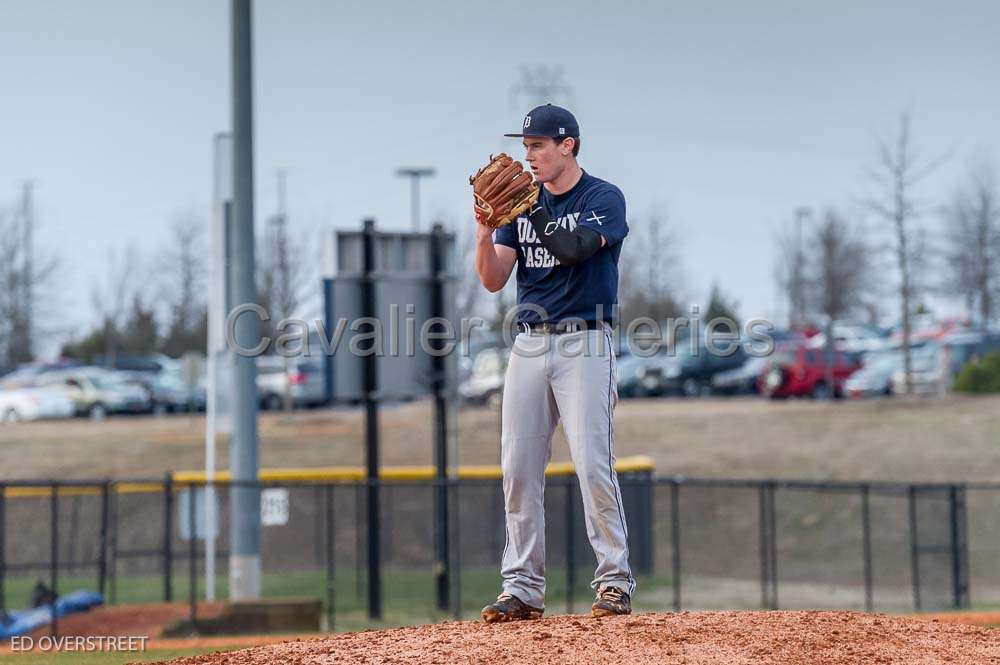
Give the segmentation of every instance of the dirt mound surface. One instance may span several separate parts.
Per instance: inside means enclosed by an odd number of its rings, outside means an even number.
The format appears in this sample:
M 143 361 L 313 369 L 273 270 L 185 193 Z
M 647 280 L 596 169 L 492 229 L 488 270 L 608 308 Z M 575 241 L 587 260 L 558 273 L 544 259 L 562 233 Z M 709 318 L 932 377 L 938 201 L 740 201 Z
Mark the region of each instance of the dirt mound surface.
M 902 665 L 939 663 L 1000 664 L 1000 630 L 853 612 L 809 612 L 685 612 L 677 614 L 649 614 L 601 619 L 578 616 L 557 616 L 536 621 L 488 625 L 478 622 L 455 622 L 379 631 L 367 631 L 174 660 L 171 665 L 323 665 L 337 663 L 484 663 L 509 662 L 582 663 L 652 663 L 699 665 L 827 665 L 853 663 Z

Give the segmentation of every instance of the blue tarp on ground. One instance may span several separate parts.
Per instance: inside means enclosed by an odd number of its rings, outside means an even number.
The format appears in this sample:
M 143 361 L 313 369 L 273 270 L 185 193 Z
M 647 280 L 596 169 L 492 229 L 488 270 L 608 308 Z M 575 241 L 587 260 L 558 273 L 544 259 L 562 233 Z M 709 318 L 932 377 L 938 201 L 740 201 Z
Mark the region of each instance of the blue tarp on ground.
M 51 622 L 53 614 L 53 605 L 45 605 L 37 608 L 11 612 L 5 617 L 0 617 L 0 639 L 7 639 L 14 636 L 27 634 Z M 54 604 L 56 617 L 62 617 L 67 615 L 86 611 L 95 606 L 103 604 L 103 597 L 99 593 L 83 590 L 79 590 L 59 597 Z

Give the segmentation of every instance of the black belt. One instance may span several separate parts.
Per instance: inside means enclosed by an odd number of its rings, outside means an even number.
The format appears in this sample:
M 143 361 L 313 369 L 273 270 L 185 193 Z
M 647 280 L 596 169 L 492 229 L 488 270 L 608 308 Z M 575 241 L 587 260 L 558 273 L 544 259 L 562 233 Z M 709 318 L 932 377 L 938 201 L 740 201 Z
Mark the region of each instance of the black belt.
M 526 323 L 522 322 L 518 323 L 518 329 L 522 332 L 527 332 L 547 334 L 561 334 L 577 332 L 588 330 L 595 330 L 602 329 L 604 322 L 588 321 L 566 321 L 555 323 L 548 322 L 532 323 Z

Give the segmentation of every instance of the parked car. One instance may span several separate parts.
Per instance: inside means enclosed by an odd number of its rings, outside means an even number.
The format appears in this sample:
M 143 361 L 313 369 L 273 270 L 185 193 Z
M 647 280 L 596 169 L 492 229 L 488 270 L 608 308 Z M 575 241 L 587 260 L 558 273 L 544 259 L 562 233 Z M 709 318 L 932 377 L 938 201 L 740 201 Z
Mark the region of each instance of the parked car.
M 933 341 L 911 351 L 911 370 L 912 390 L 913 394 L 936 394 L 944 391 L 949 383 L 948 373 L 942 363 L 947 361 L 942 352 L 942 346 L 939 342 Z M 896 394 L 907 394 L 907 390 L 904 364 L 901 362 L 892 377 L 892 392 Z
M 471 369 L 466 379 L 459 384 L 459 395 L 463 401 L 474 404 L 485 404 L 496 410 L 500 408 L 502 401 L 502 393 L 505 372 L 510 350 L 504 347 L 496 347 L 481 349 L 473 358 Z
M 293 407 L 307 407 L 322 404 L 326 399 L 322 360 L 308 357 L 285 358 L 280 356 L 262 356 L 257 358 L 257 378 L 256 382 L 261 408 L 267 410 L 278 410 L 283 409 L 287 393 Z
M 720 394 L 749 394 L 756 393 L 758 389 L 758 380 L 764 372 L 770 361 L 769 357 L 762 357 L 754 356 L 746 359 L 744 363 L 737 368 L 720 372 L 712 376 L 712 392 Z
M 845 395 L 855 398 L 892 394 L 892 379 L 894 374 L 902 368 L 903 362 L 902 352 L 896 349 L 865 354 L 861 368 L 849 376 L 846 380 L 844 386 Z
M 835 323 L 832 328 L 834 348 L 850 353 L 862 353 L 883 350 L 890 346 L 890 341 L 887 336 L 883 335 L 881 330 L 871 326 L 856 324 L 843 324 Z M 814 348 L 826 348 L 826 335 L 824 331 L 810 338 L 807 346 Z
M 141 387 L 146 392 L 151 404 L 151 412 L 158 414 L 204 410 L 205 404 L 204 389 L 191 391 L 181 378 L 176 373 L 165 371 L 156 372 L 136 371 L 129 371 L 120 373 L 125 376 L 127 382 Z
M 161 354 L 145 355 L 134 355 L 119 353 L 114 356 L 112 363 L 107 362 L 104 355 L 97 355 L 92 358 L 93 365 L 113 370 L 127 372 L 138 372 L 155 374 L 165 369 L 168 363 L 180 363 Z
M 81 363 L 71 360 L 61 360 L 53 362 L 42 362 L 26 363 L 18 366 L 15 370 L 0 377 L 0 389 L 33 387 L 37 385 L 39 376 L 46 373 L 80 367 Z
M 43 419 L 67 418 L 75 415 L 75 406 L 72 400 L 60 390 L 48 388 L 18 388 L 0 390 L 0 423 L 10 423 Z
M 691 348 L 689 341 L 683 340 L 677 343 L 673 349 L 675 354 L 666 360 L 663 368 L 664 392 L 688 396 L 710 395 L 712 391 L 712 378 L 718 373 L 738 368 L 746 361 L 747 355 L 741 343 L 735 346 L 731 353 L 724 355 L 709 350 L 702 340 L 695 349 Z M 716 351 L 725 349 L 726 345 L 720 342 L 714 345 Z
M 84 367 L 75 369 L 46 372 L 38 376 L 38 384 L 42 386 L 60 386 L 74 403 L 78 415 L 86 415 L 97 421 L 110 414 L 150 412 L 151 403 L 145 390 L 138 386 L 128 384 L 117 372 L 95 367 Z
M 969 322 L 968 318 L 958 317 L 939 319 L 932 314 L 927 313 L 913 316 L 911 320 L 910 344 L 918 344 L 929 341 L 940 341 L 952 333 L 959 332 L 967 329 Z M 893 346 L 900 346 L 902 342 L 902 324 L 898 323 L 891 327 L 890 338 Z
M 950 390 L 953 380 L 965 363 L 973 359 L 982 357 L 991 351 L 1000 348 L 1000 334 L 962 331 L 949 333 L 939 340 L 930 342 L 913 350 L 911 354 L 911 375 L 913 393 L 926 395 L 943 393 Z M 905 371 L 901 363 L 892 376 L 892 393 L 901 394 L 907 393 Z
M 636 355 L 626 348 L 617 354 L 616 360 L 618 393 L 621 398 L 658 396 L 664 394 L 667 390 L 667 381 L 665 377 L 665 369 L 671 364 L 674 359 L 663 352 L 650 356 Z
M 819 399 L 843 395 L 845 379 L 860 367 L 859 356 L 833 350 L 831 359 L 827 350 L 796 345 L 791 347 L 781 347 L 774 352 L 765 372 L 760 377 L 758 387 L 761 393 L 773 399 L 778 399 L 793 396 L 808 396 Z M 833 365 L 833 386 L 829 385 L 827 374 L 828 363 Z
M 472 372 L 475 359 L 482 350 L 489 348 L 494 348 L 502 346 L 502 340 L 499 335 L 490 331 L 473 330 L 469 335 L 461 337 L 455 350 L 458 355 L 457 367 L 459 384 L 466 380 Z

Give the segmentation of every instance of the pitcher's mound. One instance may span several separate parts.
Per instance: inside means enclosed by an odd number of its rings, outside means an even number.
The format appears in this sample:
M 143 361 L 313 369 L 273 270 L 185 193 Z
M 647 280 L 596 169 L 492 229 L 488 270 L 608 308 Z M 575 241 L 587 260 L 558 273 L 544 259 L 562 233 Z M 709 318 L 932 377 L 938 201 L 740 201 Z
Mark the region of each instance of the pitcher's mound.
M 235 652 L 172 660 L 175 665 L 269 665 L 283 663 L 322 665 L 337 663 L 577 663 L 653 663 L 699 665 L 838 665 L 849 663 L 906 665 L 939 663 L 1000 664 L 1000 630 L 851 612 L 686 612 L 678 614 L 648 614 L 600 619 L 578 616 L 557 616 L 535 621 L 488 625 L 477 622 L 457 622 L 337 635 L 326 638 L 264 646 Z

